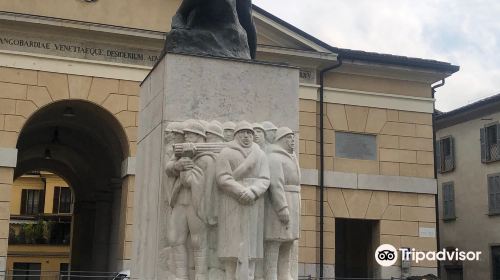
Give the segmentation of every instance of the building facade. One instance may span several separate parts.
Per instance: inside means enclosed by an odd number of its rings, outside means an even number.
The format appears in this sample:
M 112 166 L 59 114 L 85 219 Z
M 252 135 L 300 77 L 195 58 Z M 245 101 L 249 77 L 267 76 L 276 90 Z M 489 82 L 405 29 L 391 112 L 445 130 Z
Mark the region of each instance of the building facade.
M 38 172 L 24 175 L 14 181 L 11 194 L 9 236 L 9 245 L 7 255 L 7 267 L 8 275 L 28 275 L 27 270 L 44 271 L 44 278 L 57 279 L 61 272 L 68 271 L 70 262 L 71 223 L 72 207 L 72 195 L 71 190 L 66 182 L 56 175 L 45 172 Z
M 440 240 L 441 247 L 451 249 L 457 248 L 463 251 L 482 251 L 480 261 L 448 262 L 442 264 L 442 278 L 447 280 L 462 279 L 500 279 L 500 224 L 498 218 L 500 203 L 500 151 L 499 147 L 500 139 L 500 95 L 494 96 L 440 115 L 436 117 L 436 133 L 437 147 L 436 152 L 438 172 Z
M 117 0 L 103 1 L 50 0 L 25 2 L 7 1 L 0 2 L 0 113 L 0 198 L 4 206 L 0 223 L 0 266 L 5 267 L 13 179 L 33 170 L 46 170 L 60 175 L 72 186 L 75 198 L 71 247 L 71 267 L 76 270 L 115 271 L 130 267 L 134 239 L 132 234 L 134 189 L 142 186 L 134 177 L 139 104 L 139 86 L 159 57 L 170 21 L 180 1 L 151 0 L 142 2 Z M 431 85 L 458 71 L 458 67 L 441 62 L 335 48 L 309 35 L 255 6 L 254 17 L 258 32 L 258 60 L 286 63 L 300 67 L 300 164 L 302 171 L 302 212 L 299 248 L 299 274 L 317 276 L 323 263 L 323 276 L 360 277 L 385 277 L 436 273 L 437 264 L 433 262 L 414 263 L 402 272 L 401 263 L 387 269 L 376 265 L 372 254 L 379 244 L 389 243 L 397 247 L 412 247 L 424 251 L 437 249 L 435 208 L 436 182 L 434 178 L 432 113 L 435 108 Z M 341 66 L 322 75 L 321 70 L 341 62 Z

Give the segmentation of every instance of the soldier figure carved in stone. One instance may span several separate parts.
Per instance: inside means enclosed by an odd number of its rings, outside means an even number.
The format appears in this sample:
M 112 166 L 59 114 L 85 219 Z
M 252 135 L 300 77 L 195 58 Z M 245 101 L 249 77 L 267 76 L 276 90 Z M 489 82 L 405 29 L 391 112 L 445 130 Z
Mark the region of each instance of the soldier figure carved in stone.
M 266 197 L 265 214 L 265 254 L 264 267 L 266 280 L 292 280 L 290 272 L 290 258 L 293 247 L 294 241 L 299 239 L 300 197 L 300 171 L 297 159 L 294 153 L 294 134 L 292 130 L 285 127 L 281 127 L 276 131 L 275 144 L 268 147 L 268 155 L 270 171 L 270 186 Z
M 208 228 L 208 237 L 209 259 L 209 279 L 211 280 L 224 279 L 223 267 L 218 257 L 217 250 L 217 225 L 210 224 Z M 221 143 L 225 142 L 224 137 L 224 132 L 221 123 L 217 121 L 213 121 L 208 124 L 206 132 L 207 137 L 206 140 L 207 143 Z M 211 211 L 217 212 L 219 202 L 218 201 L 218 196 L 217 194 L 218 190 L 214 189 L 213 195 L 210 201 L 213 201 L 209 207 L 211 207 Z
M 224 132 L 220 122 L 216 121 L 213 121 L 208 124 L 207 129 L 207 143 L 220 143 L 224 142 Z
M 266 149 L 266 145 L 265 132 L 263 125 L 259 123 L 255 123 L 254 122 L 253 127 L 255 134 L 254 142 L 259 145 L 259 146 L 265 153 Z
M 251 124 L 247 122 L 239 122 L 236 128 L 234 141 L 230 142 L 227 147 L 222 149 L 216 161 L 216 179 L 220 191 L 218 223 L 218 256 L 224 264 L 227 280 L 241 279 L 239 280 L 254 279 L 255 261 L 263 258 L 264 222 L 264 195 L 269 186 L 269 167 L 265 153 L 253 142 L 254 132 Z
M 170 206 L 173 207 L 167 233 L 168 239 L 174 248 L 175 270 L 176 279 L 188 279 L 188 255 L 186 243 L 189 235 L 193 251 L 196 280 L 206 280 L 208 276 L 208 246 L 207 242 L 208 235 L 207 226 L 216 222 L 215 213 L 209 209 L 212 202 L 209 200 L 213 191 L 215 179 L 215 153 L 197 153 L 192 157 L 194 151 L 187 149 L 188 156 L 173 159 L 167 165 L 166 171 L 173 177 L 178 178 L 178 182 L 173 189 Z M 185 121 L 184 136 L 188 148 L 189 143 L 204 143 L 206 138 L 206 131 L 202 124 L 194 120 Z
M 223 127 L 225 141 L 228 142 L 232 141 L 234 138 L 234 132 L 236 125 L 234 122 L 229 121 L 227 122 L 226 122 L 222 125 Z
M 166 210 L 163 213 L 164 215 L 161 220 L 160 227 L 162 232 L 166 231 L 168 227 L 168 222 L 171 218 L 172 213 L 171 202 L 171 193 L 175 185 L 180 183 L 177 176 L 169 176 L 168 172 L 164 172 L 164 180 L 161 197 L 161 208 Z M 175 159 L 173 148 L 173 144 L 184 143 L 184 138 L 183 125 L 179 122 L 170 122 L 165 129 L 165 157 L 164 155 L 165 167 L 171 160 Z M 172 274 L 174 273 L 175 269 L 172 244 L 169 243 L 166 235 L 162 235 L 160 242 L 160 246 L 161 250 L 160 254 L 162 261 L 162 270 Z
M 265 121 L 262 123 L 263 129 L 264 127 L 266 141 L 267 145 L 273 144 L 275 140 L 275 135 L 278 128 L 271 122 L 269 121 Z

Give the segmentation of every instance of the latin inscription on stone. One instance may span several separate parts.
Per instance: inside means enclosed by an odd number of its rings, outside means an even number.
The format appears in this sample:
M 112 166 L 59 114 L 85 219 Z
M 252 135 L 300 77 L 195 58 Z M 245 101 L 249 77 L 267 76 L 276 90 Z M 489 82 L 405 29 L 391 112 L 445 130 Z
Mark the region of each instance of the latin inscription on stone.
M 0 35 L 0 49 L 4 50 L 33 53 L 94 60 L 118 63 L 131 64 L 147 66 L 152 66 L 158 61 L 161 50 L 152 50 L 133 48 L 112 44 L 89 42 L 82 40 L 77 40 L 65 38 L 60 38 L 44 37 L 39 35 L 29 34 L 24 34 L 13 32 L 1 32 L 5 34 Z

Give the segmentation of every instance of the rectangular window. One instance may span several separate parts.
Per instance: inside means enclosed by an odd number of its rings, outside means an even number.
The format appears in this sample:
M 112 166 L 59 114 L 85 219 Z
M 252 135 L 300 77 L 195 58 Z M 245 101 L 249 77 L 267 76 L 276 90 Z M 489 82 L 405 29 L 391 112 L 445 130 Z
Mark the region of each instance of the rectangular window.
M 67 187 L 55 187 L 54 191 L 53 206 L 53 213 L 57 214 L 58 213 L 71 213 L 71 204 L 72 200 L 71 189 Z
M 61 221 L 60 222 L 52 224 L 51 226 L 50 233 L 50 237 L 49 244 L 56 245 L 65 245 L 70 243 L 71 229 L 71 224 L 70 220 L 65 222 Z
M 480 133 L 481 143 L 481 156 L 482 162 L 492 162 L 500 160 L 500 124 L 492 124 L 488 125 L 481 129 Z
M 439 173 L 443 173 L 453 171 L 455 168 L 455 163 L 454 142 L 454 138 L 451 136 L 447 136 L 437 141 L 436 146 L 436 157 L 437 161 L 436 162 L 437 166 L 436 167 Z
M 443 201 L 443 219 L 446 220 L 452 220 L 456 219 L 455 210 L 455 202 L 454 183 L 452 182 L 446 182 L 448 183 L 443 183 L 443 193 L 442 197 Z
M 492 247 L 492 268 L 493 280 L 500 280 L 500 246 L 496 246 Z
M 41 264 L 39 263 L 19 263 L 15 262 L 13 266 L 14 269 L 13 274 L 13 280 L 40 280 L 41 278 L 40 273 L 41 275 Z
M 374 135 L 359 134 L 355 133 L 335 132 L 335 151 L 336 157 L 343 158 L 355 159 L 364 160 L 377 160 L 377 151 L 376 136 Z
M 43 194 L 42 190 L 36 190 L 24 189 L 22 190 L 21 201 L 21 214 L 24 215 L 35 215 L 40 213 L 42 209 L 43 203 Z
M 489 212 L 491 215 L 495 215 L 500 214 L 500 174 L 496 174 L 492 175 L 488 175 L 488 184 L 489 208 Z
M 67 263 L 60 263 L 60 270 L 59 268 L 60 274 L 60 278 L 61 280 L 66 279 L 70 279 L 69 272 L 69 264 Z

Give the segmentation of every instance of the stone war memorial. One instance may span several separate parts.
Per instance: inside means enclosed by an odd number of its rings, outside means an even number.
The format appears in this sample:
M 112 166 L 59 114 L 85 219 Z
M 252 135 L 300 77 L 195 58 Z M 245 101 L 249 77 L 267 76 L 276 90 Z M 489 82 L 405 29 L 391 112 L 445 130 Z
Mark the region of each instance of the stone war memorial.
M 204 1 L 184 0 L 172 20 L 172 30 L 167 37 L 162 57 L 141 85 L 137 167 L 137 188 L 134 205 L 134 243 L 131 275 L 133 279 L 150 280 L 198 280 L 297 279 L 300 206 L 300 171 L 295 140 L 299 129 L 299 69 L 285 65 L 255 61 L 256 37 L 251 1 Z

